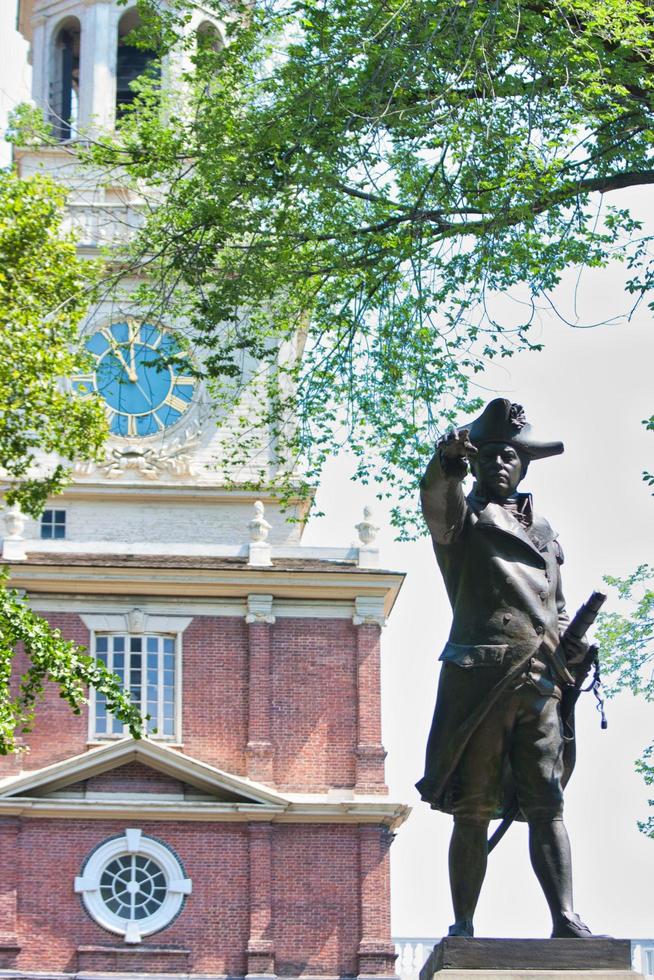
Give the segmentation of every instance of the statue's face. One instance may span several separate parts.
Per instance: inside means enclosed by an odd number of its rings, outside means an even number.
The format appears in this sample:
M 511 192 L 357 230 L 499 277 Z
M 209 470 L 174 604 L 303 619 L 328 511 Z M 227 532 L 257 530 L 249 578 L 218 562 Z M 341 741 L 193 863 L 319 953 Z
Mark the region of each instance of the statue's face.
M 480 490 L 489 500 L 501 502 L 513 494 L 517 487 L 522 476 L 522 464 L 517 452 L 511 445 L 501 442 L 485 443 L 481 446 L 472 464 L 472 468 Z

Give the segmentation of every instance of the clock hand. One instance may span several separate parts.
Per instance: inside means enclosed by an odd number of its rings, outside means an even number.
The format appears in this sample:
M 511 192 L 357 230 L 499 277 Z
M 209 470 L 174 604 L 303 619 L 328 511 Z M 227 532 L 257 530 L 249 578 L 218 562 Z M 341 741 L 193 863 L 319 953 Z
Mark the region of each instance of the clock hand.
M 129 378 L 131 382 L 137 382 L 138 377 L 135 364 L 135 348 L 134 339 L 132 335 L 129 346 L 130 352 L 130 361 Z
M 137 381 L 138 376 L 133 367 L 128 365 L 120 350 L 120 347 L 116 344 L 110 344 L 112 353 L 116 358 L 124 369 L 128 376 L 129 381 L 133 383 Z M 132 355 L 132 364 L 133 362 L 133 353 Z

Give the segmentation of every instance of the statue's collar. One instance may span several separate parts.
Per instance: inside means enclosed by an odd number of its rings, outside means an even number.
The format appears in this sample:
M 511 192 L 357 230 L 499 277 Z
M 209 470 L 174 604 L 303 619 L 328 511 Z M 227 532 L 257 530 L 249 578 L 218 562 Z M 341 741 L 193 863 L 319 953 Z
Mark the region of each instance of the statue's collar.
M 495 502 L 495 506 L 501 507 L 515 518 L 525 529 L 533 524 L 533 501 L 531 493 L 522 493 L 516 492 L 501 503 Z M 481 492 L 476 482 L 468 499 L 471 506 L 478 513 L 485 509 L 491 501 Z
M 513 534 L 540 552 L 556 537 L 556 533 L 545 519 L 533 512 L 532 495 L 527 493 L 516 493 L 502 504 L 493 502 L 480 493 L 476 484 L 467 499 L 471 509 L 477 516 L 480 526 L 491 527 Z

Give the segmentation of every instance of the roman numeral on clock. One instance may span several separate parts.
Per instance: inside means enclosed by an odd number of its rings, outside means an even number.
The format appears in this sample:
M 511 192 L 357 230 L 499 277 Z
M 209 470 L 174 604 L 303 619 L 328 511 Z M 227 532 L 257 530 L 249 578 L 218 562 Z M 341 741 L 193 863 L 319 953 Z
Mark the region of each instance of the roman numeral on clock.
M 189 403 L 183 399 L 171 393 L 164 399 L 166 404 L 181 414 L 185 412 L 189 406 Z

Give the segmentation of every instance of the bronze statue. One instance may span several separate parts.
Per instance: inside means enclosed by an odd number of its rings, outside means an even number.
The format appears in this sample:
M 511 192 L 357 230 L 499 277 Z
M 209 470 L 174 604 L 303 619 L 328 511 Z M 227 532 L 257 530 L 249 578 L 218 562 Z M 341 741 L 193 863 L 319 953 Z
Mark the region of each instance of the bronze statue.
M 469 428 L 452 432 L 439 443 L 421 482 L 422 509 L 454 613 L 450 636 L 441 657 L 442 665 L 434 716 L 427 747 L 425 776 L 416 784 L 423 800 L 455 817 L 449 855 L 449 872 L 455 919 L 449 935 L 473 937 L 473 917 L 487 866 L 489 821 L 513 811 L 528 822 L 530 860 L 551 911 L 554 938 L 590 938 L 591 932 L 573 911 L 570 845 L 563 821 L 563 788 L 574 763 L 574 741 L 564 737 L 561 709 L 561 694 L 575 685 L 574 669 L 586 659 L 587 643 L 566 629 L 569 622 L 561 586 L 562 549 L 550 524 L 533 512 L 531 495 L 515 492 L 531 461 L 562 453 L 563 443 L 538 441 L 520 406 L 500 398 L 491 401 Z M 477 482 L 466 499 L 461 486 L 469 465 Z

